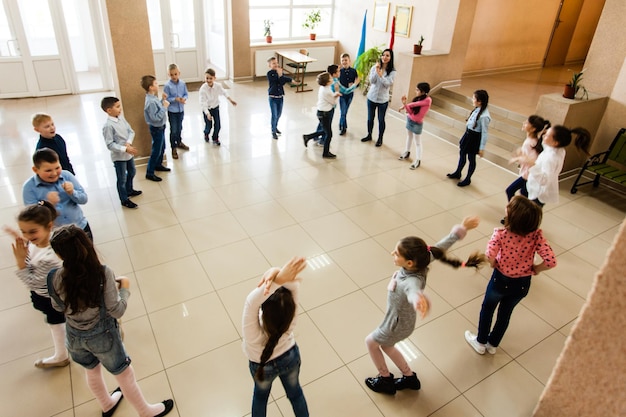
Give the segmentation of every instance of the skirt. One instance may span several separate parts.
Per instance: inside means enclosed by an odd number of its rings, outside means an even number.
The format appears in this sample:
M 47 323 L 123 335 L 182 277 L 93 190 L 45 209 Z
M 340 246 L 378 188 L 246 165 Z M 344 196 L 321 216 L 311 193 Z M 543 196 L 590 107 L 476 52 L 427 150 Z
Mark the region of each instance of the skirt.
M 481 137 L 481 133 L 470 129 L 466 129 L 466 131 L 462 137 L 459 144 L 460 150 L 466 153 L 471 154 L 478 154 L 480 145 Z

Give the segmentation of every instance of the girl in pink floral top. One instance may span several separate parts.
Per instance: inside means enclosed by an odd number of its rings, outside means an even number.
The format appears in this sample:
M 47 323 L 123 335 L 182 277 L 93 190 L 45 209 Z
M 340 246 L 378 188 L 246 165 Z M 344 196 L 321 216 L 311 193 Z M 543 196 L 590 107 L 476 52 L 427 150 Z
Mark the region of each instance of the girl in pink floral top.
M 507 328 L 513 309 L 528 293 L 532 276 L 556 266 L 556 259 L 553 251 L 539 227 L 542 217 L 542 208 L 525 197 L 518 195 L 513 197 L 507 206 L 507 215 L 504 228 L 496 228 L 487 246 L 486 255 L 494 270 L 486 290 L 479 318 L 478 335 L 473 334 L 470 330 L 465 332 L 465 339 L 479 355 L 487 352 L 495 354 Z M 534 264 L 535 252 L 542 258 L 542 263 Z M 495 325 L 491 326 L 496 307 L 498 310 Z

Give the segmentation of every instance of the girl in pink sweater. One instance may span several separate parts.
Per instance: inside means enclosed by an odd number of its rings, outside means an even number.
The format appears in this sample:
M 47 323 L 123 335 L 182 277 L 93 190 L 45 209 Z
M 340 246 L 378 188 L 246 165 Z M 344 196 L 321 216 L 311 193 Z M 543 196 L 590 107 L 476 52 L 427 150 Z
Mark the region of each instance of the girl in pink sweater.
M 407 118 L 406 128 L 407 130 L 407 137 L 405 151 L 399 157 L 400 160 L 408 159 L 410 153 L 411 142 L 414 142 L 416 151 L 414 161 L 409 168 L 413 170 L 420 166 L 421 156 L 422 152 L 421 145 L 421 136 L 424 117 L 431 107 L 432 99 L 428 95 L 431 86 L 425 82 L 419 82 L 416 87 L 417 96 L 410 102 L 407 102 L 406 95 L 401 98 L 403 105 L 398 111 L 406 110 Z

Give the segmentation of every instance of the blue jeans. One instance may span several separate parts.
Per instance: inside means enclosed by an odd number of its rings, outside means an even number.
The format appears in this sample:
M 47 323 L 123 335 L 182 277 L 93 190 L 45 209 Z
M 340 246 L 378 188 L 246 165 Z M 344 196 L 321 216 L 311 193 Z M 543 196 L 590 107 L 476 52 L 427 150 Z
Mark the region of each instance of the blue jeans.
M 165 135 L 164 137 L 165 126 L 157 127 L 150 125 L 149 129 L 152 139 L 152 145 L 151 152 L 147 167 L 147 175 L 154 175 L 155 168 L 162 165 L 163 156 L 165 148 Z
M 170 143 L 172 150 L 176 148 L 182 141 L 181 135 L 182 133 L 182 125 L 184 116 L 184 112 L 175 113 L 173 112 L 168 112 L 168 117 L 170 125 Z
M 283 105 L 283 97 L 278 98 L 272 97 L 268 97 L 271 114 L 271 129 L 272 133 L 277 133 L 277 125 L 282 113 Z
M 221 123 L 220 119 L 219 106 L 209 110 L 209 114 L 211 115 L 212 120 L 209 120 L 205 114 L 203 113 L 204 120 L 205 124 L 204 132 L 205 136 L 205 140 L 207 140 L 212 128 L 213 128 L 213 132 L 212 137 L 213 140 L 217 140 L 219 133 L 221 129 Z
M 130 364 L 131 360 L 128 356 L 123 345 L 120 334 L 117 320 L 112 317 L 108 316 L 103 320 L 99 320 L 94 328 L 87 330 L 77 330 L 66 324 L 67 337 L 66 335 L 66 345 L 73 361 L 88 369 L 94 369 L 100 362 L 112 375 L 117 375 L 124 371 Z
M 374 118 L 377 108 L 378 110 L 378 123 L 379 131 L 378 138 L 382 139 L 386 128 L 385 117 L 388 106 L 388 102 L 382 103 L 376 103 L 368 99 L 367 101 L 368 111 L 368 136 L 371 136 L 373 129 L 374 122 Z
M 128 194 L 133 191 L 133 181 L 136 171 L 133 157 L 127 161 L 113 161 L 116 173 L 117 180 L 116 184 L 119 198 L 122 203 L 128 199 Z
M 484 344 L 489 343 L 496 348 L 499 345 L 509 324 L 510 318 L 515 307 L 529 292 L 531 277 L 509 278 L 494 268 L 491 278 L 487 287 L 480 314 L 478 330 L 477 341 Z M 496 322 L 492 330 L 491 328 L 492 320 L 496 308 L 498 308 Z
M 506 192 L 508 200 L 509 201 L 515 196 L 516 190 L 520 190 L 521 195 L 528 197 L 528 193 L 526 184 L 527 182 L 523 177 L 519 177 L 507 187 Z
M 349 94 L 343 95 L 339 97 L 340 112 L 339 129 L 342 130 L 347 129 L 347 113 L 352 100 L 355 93 L 351 93 Z
M 299 349 L 296 344 L 291 349 L 274 359 L 264 365 L 264 378 L 261 382 L 255 377 L 255 373 L 260 364 L 250 361 L 249 368 L 255 383 L 252 404 L 252 417 L 266 417 L 267 405 L 273 381 L 276 377 L 279 377 L 285 390 L 286 394 L 292 405 L 293 410 L 296 417 L 308 417 L 309 415 L 307 404 L 301 387 L 298 380 L 301 363 Z

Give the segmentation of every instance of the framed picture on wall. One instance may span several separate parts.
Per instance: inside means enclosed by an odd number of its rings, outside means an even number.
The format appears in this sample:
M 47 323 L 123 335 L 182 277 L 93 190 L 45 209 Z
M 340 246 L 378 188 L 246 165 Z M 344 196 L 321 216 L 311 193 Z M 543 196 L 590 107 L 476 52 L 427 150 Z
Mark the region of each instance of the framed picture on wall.
M 396 5 L 395 12 L 396 21 L 395 26 L 395 34 L 401 36 L 406 37 L 410 37 L 410 32 L 413 6 L 409 5 Z
M 375 1 L 374 8 L 373 25 L 373 29 L 385 32 L 387 31 L 388 22 L 388 18 L 390 5 L 387 1 Z

